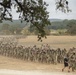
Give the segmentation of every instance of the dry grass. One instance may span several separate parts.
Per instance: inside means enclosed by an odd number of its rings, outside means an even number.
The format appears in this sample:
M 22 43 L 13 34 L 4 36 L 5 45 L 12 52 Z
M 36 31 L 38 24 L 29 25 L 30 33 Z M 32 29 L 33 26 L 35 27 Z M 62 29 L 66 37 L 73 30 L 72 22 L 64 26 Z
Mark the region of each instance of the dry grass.
M 46 43 L 50 45 L 52 49 L 53 48 L 63 48 L 61 49 L 65 48 L 68 49 L 72 47 L 76 47 L 76 36 L 47 36 L 47 39 L 43 39 L 43 42 L 40 42 L 36 40 L 38 39 L 37 36 L 27 36 L 26 38 L 22 39 L 19 40 L 19 43 L 26 46 L 31 46 L 36 44 L 36 45 L 40 46 L 42 44 L 46 44 Z

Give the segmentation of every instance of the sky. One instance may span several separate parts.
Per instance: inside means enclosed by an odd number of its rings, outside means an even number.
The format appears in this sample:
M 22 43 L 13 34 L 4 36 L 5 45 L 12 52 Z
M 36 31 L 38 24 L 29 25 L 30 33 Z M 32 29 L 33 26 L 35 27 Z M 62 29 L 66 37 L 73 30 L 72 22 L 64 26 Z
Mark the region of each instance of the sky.
M 76 19 L 76 0 L 68 0 L 69 2 L 69 7 L 72 11 L 73 12 L 65 13 L 60 12 L 62 11 L 57 11 L 56 9 L 55 0 L 43 0 L 47 2 L 47 4 L 49 4 L 48 8 L 47 6 L 47 10 L 49 13 L 49 18 L 52 19 Z M 19 16 L 15 11 L 14 8 L 12 12 L 13 18 L 14 19 L 18 19 L 18 15 Z

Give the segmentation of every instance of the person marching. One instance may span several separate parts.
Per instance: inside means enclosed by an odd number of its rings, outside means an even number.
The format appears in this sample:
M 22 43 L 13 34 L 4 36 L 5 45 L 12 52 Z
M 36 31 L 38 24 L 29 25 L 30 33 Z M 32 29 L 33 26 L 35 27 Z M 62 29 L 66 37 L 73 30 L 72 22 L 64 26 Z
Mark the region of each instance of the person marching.
M 69 69 L 69 58 L 67 54 L 64 58 L 64 68 L 62 69 L 62 73 L 66 67 L 67 69 L 68 67 L 68 72 L 70 72 Z
M 74 52 L 71 56 L 69 62 L 70 60 L 69 65 L 69 70 L 71 67 L 72 71 L 73 72 L 74 72 L 76 65 L 75 67 L 76 63 L 76 54 Z

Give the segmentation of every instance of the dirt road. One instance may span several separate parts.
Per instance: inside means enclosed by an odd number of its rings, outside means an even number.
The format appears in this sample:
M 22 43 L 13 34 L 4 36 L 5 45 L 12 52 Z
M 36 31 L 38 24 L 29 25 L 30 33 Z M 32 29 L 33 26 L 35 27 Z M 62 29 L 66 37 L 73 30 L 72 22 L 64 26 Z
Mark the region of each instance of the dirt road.
M 63 64 L 54 65 L 52 64 L 45 64 L 43 63 L 44 64 L 40 63 L 35 62 L 37 63 L 25 61 L 19 59 L 9 58 L 11 57 L 0 56 L 0 75 L 76 75 L 76 72 L 72 72 L 68 73 L 66 68 L 65 72 L 62 72 L 61 69 L 63 68 Z
M 63 72 L 49 72 L 45 71 L 47 72 L 43 71 L 36 70 L 26 71 L 22 71 L 12 70 L 4 69 L 0 69 L 0 75 L 76 75 L 75 73 L 71 73 L 65 72 L 67 73 Z

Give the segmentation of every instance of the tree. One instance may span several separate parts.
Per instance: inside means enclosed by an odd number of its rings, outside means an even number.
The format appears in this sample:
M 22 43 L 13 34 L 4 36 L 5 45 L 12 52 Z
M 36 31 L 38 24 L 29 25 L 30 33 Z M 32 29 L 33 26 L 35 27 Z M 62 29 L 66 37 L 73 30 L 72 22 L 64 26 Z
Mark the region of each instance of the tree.
M 47 13 L 46 6 L 47 8 L 48 4 L 42 0 L 0 0 L 0 6 L 1 4 L 0 9 L 0 15 L 1 13 L 0 17 L 0 21 L 5 20 L 11 20 L 12 22 L 12 14 L 10 12 L 13 6 L 14 6 L 15 9 L 16 7 L 16 12 L 20 14 L 19 17 L 20 20 L 21 18 L 21 22 L 25 20 L 25 21 L 30 22 L 31 22 L 31 25 L 34 25 L 38 30 L 38 34 L 39 32 L 38 37 L 40 41 L 41 39 L 41 37 L 46 37 L 45 29 L 44 31 L 45 26 L 50 25 L 51 25 L 51 24 L 48 18 L 49 18 L 48 11 Z M 56 0 L 56 5 L 57 9 L 62 10 L 60 11 L 65 12 L 68 11 L 66 12 L 70 11 L 68 7 L 68 1 L 66 0 Z
M 23 35 L 29 35 L 30 33 L 29 29 L 26 27 L 25 26 L 21 32 Z
M 10 29 L 9 27 L 11 33 L 14 34 L 21 34 L 21 31 L 22 29 L 20 25 L 16 24 L 17 25 L 10 25 Z
M 68 1 L 66 0 L 56 0 L 56 9 L 58 9 L 65 13 L 67 12 L 71 12 L 71 11 L 68 6 Z
M 6 34 L 11 34 L 10 29 L 10 25 L 8 24 L 3 24 L 1 28 L 1 33 Z
M 9 30 L 9 26 L 11 25 L 8 24 L 3 24 L 2 26 L 2 30 Z
M 74 21 L 70 21 L 67 26 L 68 26 L 68 28 L 67 32 L 72 35 L 76 35 L 76 21 L 72 20 Z

